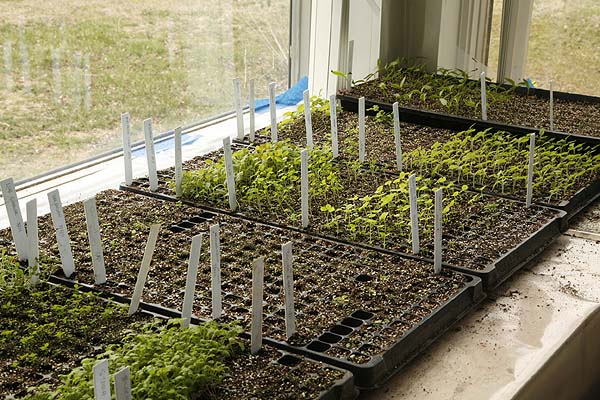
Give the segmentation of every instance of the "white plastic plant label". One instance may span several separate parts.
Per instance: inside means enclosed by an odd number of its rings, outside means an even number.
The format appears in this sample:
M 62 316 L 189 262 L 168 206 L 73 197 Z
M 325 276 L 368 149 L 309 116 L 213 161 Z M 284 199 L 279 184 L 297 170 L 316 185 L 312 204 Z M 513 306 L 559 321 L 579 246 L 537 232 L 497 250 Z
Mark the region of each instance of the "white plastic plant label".
M 111 388 L 110 384 L 109 363 L 109 359 L 105 359 L 96 363 L 93 367 L 93 375 L 94 397 L 95 400 L 111 400 Z
M 55 229 L 57 241 L 63 269 L 64 275 L 68 278 L 72 275 L 75 269 L 69 236 L 65 220 L 63 208 L 58 190 L 54 190 L 48 193 L 48 197 L 52 220 Z
M 534 161 L 535 150 L 536 134 L 531 132 L 530 136 L 529 147 L 528 175 L 527 182 L 526 203 L 526 207 L 528 208 L 532 205 L 533 187 Z
M 255 81 L 250 79 L 249 84 L 249 125 L 250 123 L 249 138 L 250 142 L 254 142 L 255 138 L 255 129 L 256 131 L 255 122 L 256 113 L 255 108 Z
M 124 113 L 121 115 L 122 135 L 123 150 L 124 162 L 124 173 L 125 181 L 126 185 L 131 185 L 133 180 L 132 163 L 131 137 L 130 130 L 130 117 L 129 113 Z
M 37 209 L 37 199 L 32 199 L 26 203 L 27 220 L 28 258 L 28 265 L 31 275 L 31 281 L 32 285 L 36 285 L 39 283 L 40 269 L 38 261 L 39 255 L 39 237 L 38 232 Z
M 14 182 L 12 178 L 10 178 L 0 181 L 0 185 L 11 229 L 11 233 L 16 247 L 19 260 L 24 261 L 28 259 L 27 250 L 28 246 L 27 237 L 18 199 L 16 193 Z
M 365 143 L 365 97 L 360 97 L 358 102 L 359 116 L 359 161 L 364 163 L 366 150 Z
M 88 236 L 90 244 L 95 281 L 95 284 L 102 284 L 106 282 L 106 274 L 100 230 L 97 212 L 95 196 L 83 202 L 85 211 Z
M 114 381 L 114 385 L 116 400 L 132 400 L 131 385 L 131 375 L 129 367 L 124 367 L 113 375 Z
M 261 257 L 253 261 L 252 272 L 252 310 L 251 333 L 251 354 L 255 354 L 259 352 L 262 346 L 262 332 L 263 310 L 263 297 L 264 275 L 264 257 Z
M 221 264 L 220 241 L 220 228 L 218 224 L 214 224 L 209 227 L 211 263 L 211 291 L 212 313 L 212 319 L 219 319 L 222 315 L 222 305 L 221 282 Z
M 157 171 L 156 158 L 152 128 L 152 119 L 147 119 L 143 121 L 144 126 L 145 144 L 148 169 L 149 181 L 150 187 L 150 191 L 155 192 L 158 188 L 158 180 Z
M 296 323 L 294 301 L 293 269 L 292 242 L 291 241 L 282 245 L 283 282 L 284 296 L 285 321 L 286 333 L 286 339 L 290 339 L 296 331 Z
M 443 217 L 442 219 L 443 205 L 443 192 L 441 188 L 435 191 L 435 199 L 434 232 L 434 271 L 437 275 L 441 272 L 442 264 L 442 225 Z
M 183 327 L 185 328 L 189 327 L 191 319 L 193 306 L 195 287 L 197 278 L 199 261 L 203 238 L 203 234 L 200 234 L 193 237 L 191 243 L 191 248 L 189 257 L 185 290 L 182 312 Z
M 331 130 L 332 150 L 333 158 L 337 158 L 339 154 L 338 134 L 337 119 L 337 110 L 336 95 L 334 94 L 330 96 L 330 118 Z
M 309 224 L 309 188 L 308 171 L 308 167 L 309 153 L 307 149 L 301 150 L 301 203 L 302 225 L 303 228 L 307 228 Z
M 549 110 L 550 126 L 550 130 L 554 132 L 554 99 L 553 84 L 553 80 L 550 80 L 549 85 Z
M 241 83 L 239 78 L 235 78 L 237 79 L 233 79 L 234 93 L 234 101 L 236 113 L 237 125 L 237 138 L 242 141 L 244 137 L 244 125 L 242 104 L 241 93 Z
M 174 148 L 175 160 L 175 171 L 176 193 L 176 197 L 179 198 L 182 196 L 182 178 L 183 172 L 182 149 L 182 127 L 177 127 L 174 132 L 174 142 L 175 150 Z
M 150 228 L 149 237 L 145 249 L 140 269 L 138 273 L 137 279 L 128 314 L 133 315 L 138 310 L 142 295 L 143 290 L 149 271 L 153 254 L 161 225 L 159 224 L 153 224 Z
M 480 75 L 480 79 L 481 99 L 481 116 L 482 120 L 487 120 L 487 102 L 486 81 L 486 74 L 484 70 Z
M 231 210 L 234 211 L 237 209 L 237 204 L 235 182 L 235 177 L 233 168 L 232 157 L 231 142 L 229 136 L 223 139 L 224 158 L 226 173 L 226 180 L 227 184 L 229 205 Z
M 271 142 L 278 142 L 278 132 L 277 119 L 276 98 L 275 93 L 276 83 L 272 81 L 269 85 L 269 107 L 270 111 L 271 131 Z

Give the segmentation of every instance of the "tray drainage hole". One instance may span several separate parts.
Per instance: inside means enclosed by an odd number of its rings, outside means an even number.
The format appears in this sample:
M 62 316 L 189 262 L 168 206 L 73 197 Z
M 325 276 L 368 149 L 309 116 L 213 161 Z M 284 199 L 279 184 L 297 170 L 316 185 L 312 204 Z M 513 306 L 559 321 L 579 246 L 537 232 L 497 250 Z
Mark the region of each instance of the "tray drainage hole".
M 341 341 L 342 338 L 343 337 L 332 333 L 326 332 L 319 337 L 319 340 L 323 342 L 333 344 L 338 342 Z
M 172 225 L 168 228 L 171 232 L 175 233 L 179 233 L 184 231 L 186 230 L 182 227 L 176 225 Z
M 363 322 L 364 321 L 355 318 L 349 317 L 342 320 L 341 324 L 350 327 L 355 328 L 360 326 Z
M 374 277 L 364 274 L 360 274 L 354 279 L 358 282 L 368 282 L 372 280 L 373 278 Z
M 329 344 L 315 340 L 310 343 L 307 347 L 307 349 L 318 352 L 324 352 L 328 350 L 331 346 Z
M 300 358 L 289 354 L 285 354 L 287 355 L 284 355 L 276 361 L 280 364 L 291 367 L 295 366 L 301 362 L 303 360 Z
M 205 219 L 199 216 L 195 216 L 191 218 L 190 217 L 189 221 L 196 224 L 202 223 L 206 221 Z
M 335 325 L 330 331 L 335 334 L 344 336 L 347 335 L 348 335 L 353 332 L 353 329 L 349 327 L 341 325 Z
M 187 220 L 181 221 L 178 225 L 184 228 L 188 228 L 187 229 L 191 228 L 195 225 L 194 223 Z
M 359 311 L 356 311 L 350 316 L 361 320 L 367 320 L 371 319 L 374 315 L 373 313 L 361 310 L 357 310 Z
M 199 217 L 209 220 L 215 217 L 216 215 L 216 214 L 209 212 L 206 211 L 199 214 Z

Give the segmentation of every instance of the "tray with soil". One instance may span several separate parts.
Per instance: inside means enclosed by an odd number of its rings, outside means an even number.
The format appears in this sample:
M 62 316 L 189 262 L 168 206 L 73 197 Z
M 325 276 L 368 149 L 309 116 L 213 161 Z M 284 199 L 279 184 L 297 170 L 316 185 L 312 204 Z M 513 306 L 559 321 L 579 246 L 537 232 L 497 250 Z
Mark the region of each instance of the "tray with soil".
M 496 130 L 478 131 L 474 129 L 458 132 L 451 130 L 401 123 L 400 127 L 402 152 L 403 170 L 437 178 L 446 177 L 460 184 L 467 184 L 473 189 L 494 195 L 504 196 L 525 202 L 529 151 L 528 143 L 529 137 Z M 543 206 L 559 208 L 567 212 L 565 223 L 600 195 L 600 141 L 595 145 L 578 142 L 569 138 L 558 139 L 543 132 L 536 135 L 535 162 L 533 182 L 533 201 Z M 376 114 L 365 118 L 366 158 L 389 172 L 397 170 L 392 114 L 379 109 Z M 344 160 L 358 159 L 358 117 L 354 112 L 338 112 L 339 153 Z M 279 127 L 280 135 L 299 145 L 304 143 L 305 129 L 303 116 L 293 112 Z M 313 113 L 313 130 L 316 141 L 330 143 L 330 130 L 329 115 L 317 105 Z
M 51 390 L 59 385 L 59 375 L 68 373 L 79 364 L 84 357 L 91 357 L 104 350 L 106 346 L 120 342 L 126 334 L 152 318 L 147 314 L 138 314 L 129 318 L 124 307 L 103 300 L 91 294 L 84 294 L 70 289 L 41 282 L 36 286 L 30 286 L 30 278 L 15 258 L 3 251 L 0 255 L 0 294 L 2 298 L 0 309 L 0 320 L 3 328 L 0 334 L 0 394 L 2 398 L 21 398 L 26 396 L 29 389 L 43 384 Z
M 371 105 L 376 104 L 385 109 L 391 110 L 391 104 L 397 101 L 401 107 L 401 114 L 408 118 L 423 118 L 428 120 L 443 119 L 448 123 L 462 124 L 461 130 L 477 122 L 477 129 L 486 129 L 492 127 L 508 130 L 525 130 L 549 128 L 549 91 L 514 85 L 487 83 L 488 121 L 481 121 L 480 82 L 468 79 L 467 74 L 462 71 L 454 71 L 441 70 L 430 74 L 419 67 L 405 67 L 395 61 L 380 71 L 378 78 L 368 80 L 340 93 L 340 98 L 345 109 L 356 109 L 358 97 L 365 97 Z M 583 136 L 600 137 L 600 97 L 595 97 L 554 91 L 554 131 Z
M 106 292 L 127 302 L 132 293 L 148 231 L 148 225 L 159 221 L 163 223 L 143 297 L 145 304 L 154 304 L 152 310 L 170 317 L 179 315 L 183 298 L 191 236 L 207 231 L 210 225 L 220 223 L 221 269 L 223 311 L 222 322 L 238 322 L 245 331 L 249 329 L 252 284 L 251 261 L 260 256 L 265 256 L 264 324 L 263 331 L 266 343 L 292 352 L 306 355 L 351 370 L 359 386 L 372 386 L 382 381 L 396 368 L 409 360 L 482 299 L 481 279 L 448 270 L 435 275 L 431 264 L 417 259 L 381 253 L 225 215 L 219 215 L 172 202 L 165 202 L 125 192 L 108 191 L 98 195 L 97 202 L 104 246 L 108 283 L 93 286 L 94 278 L 86 236 L 74 233 L 85 231 L 85 219 L 82 205 L 78 203 L 64 208 L 67 224 L 72 234 L 72 246 L 77 268 L 69 284 Z M 283 284 L 281 265 L 281 245 L 289 241 L 293 243 L 294 262 L 293 267 L 297 332 L 286 341 Z M 201 256 L 193 312 L 201 320 L 211 319 L 211 263 L 206 244 Z M 57 257 L 57 250 L 48 216 L 40 218 L 41 252 L 49 257 Z M 68 284 L 67 280 L 57 270 L 55 279 Z M 9 234 L 5 231 L 0 234 L 6 238 Z
M 433 190 L 443 187 L 446 200 L 444 208 L 444 259 L 447 264 L 483 277 L 485 285 L 497 285 L 530 258 L 519 259 L 520 255 L 536 254 L 559 235 L 565 213 L 540 206 L 526 207 L 523 203 L 467 190 L 469 185 L 460 185 L 447 181 L 445 177 L 435 179 L 417 176 L 417 187 L 421 248 L 420 255 L 428 259 L 433 257 Z M 408 194 L 408 174 L 403 172 L 395 178 L 384 173 L 373 163 L 365 165 L 356 161 L 342 160 L 331 164 L 330 149 L 325 146 L 316 146 L 310 154 L 309 170 L 310 194 L 310 225 L 306 231 L 332 239 L 406 254 L 412 252 L 410 225 L 410 208 Z M 300 148 L 285 142 L 263 144 L 233 154 L 238 207 L 235 215 L 254 220 L 297 229 L 301 228 L 299 160 Z M 229 214 L 227 190 L 223 183 L 225 179 L 224 162 L 204 164 L 197 170 L 184 173 L 182 200 L 189 204 Z M 159 198 L 176 201 L 169 185 L 163 183 L 155 193 L 149 193 L 147 182 L 138 179 L 126 190 Z M 519 257 L 505 257 L 510 253 Z
M 93 367 L 98 360 L 109 359 L 109 373 L 115 373 L 125 367 L 129 367 L 131 376 L 131 391 L 133 398 L 158 399 L 171 399 L 175 397 L 191 399 L 293 399 L 352 400 L 357 394 L 351 373 L 303 357 L 282 352 L 266 345 L 257 355 L 249 355 L 247 340 L 238 337 L 241 330 L 235 325 L 228 325 L 211 322 L 182 328 L 178 319 L 167 324 L 143 326 L 140 333 L 128 335 L 121 344 L 111 346 L 106 352 L 82 361 L 82 365 L 63 378 L 61 385 L 52 391 L 47 388 L 39 388 L 34 398 L 38 400 L 50 400 L 56 396 L 67 399 L 94 398 Z

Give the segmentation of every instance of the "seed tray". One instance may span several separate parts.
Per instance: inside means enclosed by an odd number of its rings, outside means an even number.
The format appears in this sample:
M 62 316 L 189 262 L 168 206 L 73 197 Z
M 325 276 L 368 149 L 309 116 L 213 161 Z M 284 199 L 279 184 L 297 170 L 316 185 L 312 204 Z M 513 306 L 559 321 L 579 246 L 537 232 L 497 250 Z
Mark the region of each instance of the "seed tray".
M 258 254 L 266 254 L 264 328 L 265 342 L 294 353 L 339 359 L 337 365 L 365 364 L 361 386 L 372 386 L 395 368 L 391 363 L 417 353 L 452 323 L 466 313 L 483 297 L 480 279 L 446 270 L 440 275 L 433 275 L 431 264 L 409 258 L 379 253 L 317 238 L 313 236 L 190 208 L 191 215 L 185 210 L 163 230 L 158 242 L 144 296 L 148 303 L 141 304 L 141 308 L 170 317 L 179 316 L 187 263 L 187 254 L 173 254 L 171 258 L 166 257 L 177 248 L 188 248 L 191 236 L 205 231 L 211 222 L 220 222 L 222 236 L 222 277 L 224 322 L 239 320 L 248 327 L 251 286 L 249 262 L 243 263 L 238 260 L 249 260 Z M 114 254 L 106 253 L 108 283 L 94 287 L 90 260 L 85 258 L 86 247 L 85 236 L 74 240 L 73 247 L 77 265 L 77 275 L 70 280 L 55 274 L 53 281 L 72 286 L 76 284 L 83 290 L 104 290 L 112 300 L 128 303 L 138 266 L 135 254 L 128 250 L 129 257 L 116 269 L 112 266 L 121 252 L 114 246 Z M 285 329 L 279 246 L 289 240 L 293 241 L 295 258 L 294 272 L 297 301 L 298 334 L 285 342 Z M 120 201 L 128 201 L 134 211 L 147 220 L 148 210 L 141 207 L 145 202 L 152 212 L 164 216 L 159 204 L 174 205 L 118 191 L 116 197 L 112 191 L 114 198 L 97 195 L 102 227 L 107 206 L 123 210 Z M 194 313 L 200 318 L 210 319 L 210 264 L 206 253 L 201 260 Z M 328 353 L 320 344 L 335 332 L 343 333 L 347 340 L 338 344 Z M 85 223 L 83 216 L 74 219 L 74 206 L 68 206 L 65 212 L 69 226 L 83 228 Z M 46 230 L 49 220 L 41 220 L 40 231 L 48 246 L 52 245 Z M 341 332 L 334 325 L 344 326 L 355 324 L 352 332 Z M 159 285 L 171 286 L 167 296 L 160 293 Z M 110 244 L 115 238 L 106 232 L 104 242 Z M 348 354 L 343 356 L 334 353 L 344 347 Z M 124 215 L 131 225 L 136 225 L 130 215 Z M 155 272 L 160 275 L 161 282 L 156 282 Z M 388 325 L 396 330 L 383 331 Z M 123 270 L 132 277 L 126 280 Z M 142 233 L 139 245 L 146 239 Z M 404 343 L 400 346 L 394 344 L 400 340 Z M 426 324 L 424 328 L 411 328 Z

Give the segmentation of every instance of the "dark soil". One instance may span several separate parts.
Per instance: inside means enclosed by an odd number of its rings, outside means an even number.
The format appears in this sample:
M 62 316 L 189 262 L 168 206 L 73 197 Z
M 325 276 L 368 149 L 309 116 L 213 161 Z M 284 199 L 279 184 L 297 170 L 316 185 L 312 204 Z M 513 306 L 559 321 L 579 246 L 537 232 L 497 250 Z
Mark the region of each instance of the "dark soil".
M 251 290 L 251 261 L 260 256 L 266 256 L 264 319 L 263 331 L 266 336 L 278 340 L 285 339 L 280 245 L 288 241 L 293 241 L 295 300 L 298 332 L 289 342 L 295 345 L 307 345 L 358 311 L 358 328 L 345 336 L 353 340 L 341 346 L 355 359 L 360 353 L 362 362 L 383 351 L 401 338 L 404 332 L 432 313 L 463 288 L 465 280 L 463 275 L 447 271 L 435 276 L 429 263 L 381 254 L 225 216 L 215 216 L 209 222 L 198 216 L 199 210 L 123 192 L 107 191 L 97 196 L 98 211 L 101 225 L 108 282 L 95 288 L 128 296 L 132 294 L 148 232 L 148 224 L 160 221 L 165 225 L 161 231 L 143 296 L 144 302 L 160 304 L 169 308 L 180 309 L 183 299 L 191 236 L 208 230 L 209 224 L 218 222 L 221 227 L 222 277 L 224 322 L 239 321 L 247 330 L 250 322 Z M 73 250 L 77 268 L 75 279 L 86 284 L 92 284 L 94 279 L 85 231 L 85 220 L 82 203 L 65 207 L 65 215 L 71 234 Z M 198 317 L 209 319 L 211 314 L 210 267 L 207 237 L 205 236 L 196 289 L 194 312 Z M 47 215 L 40 220 L 40 235 L 43 245 L 42 254 L 58 256 L 50 219 Z M 181 232 L 173 232 L 175 224 L 183 225 L 184 221 L 197 221 Z M 401 324 L 406 330 L 388 329 Z M 4 230 L 1 235 L 5 238 L 10 234 Z M 375 341 L 378 346 L 364 347 Z
M 18 398 L 25 396 L 27 388 L 41 384 L 48 384 L 50 388 L 55 388 L 59 382 L 59 375 L 66 374 L 79 365 L 81 359 L 95 356 L 103 351 L 106 345 L 119 342 L 140 321 L 147 320 L 147 316 L 140 314 L 128 318 L 125 308 L 112 306 L 107 309 L 107 303 L 93 295 L 79 294 L 64 288 L 43 284 L 34 290 L 18 289 L 3 292 L 0 313 L 2 328 L 0 339 L 0 394 L 7 397 L 14 396 Z
M 549 100 L 531 95 L 530 96 L 514 94 L 507 100 L 489 104 L 487 110 L 489 120 L 509 124 L 549 129 Z M 555 131 L 591 136 L 600 137 L 600 103 L 573 102 L 555 98 L 554 105 L 554 125 Z M 376 79 L 359 85 L 341 93 L 358 97 L 363 96 L 368 99 L 391 104 L 396 101 L 402 106 L 433 111 L 448 114 L 448 110 L 436 99 L 428 98 L 423 102 L 418 96 L 413 96 L 410 100 L 402 96 L 399 100 L 395 95 L 398 91 L 392 88 L 385 92 L 379 87 L 380 80 Z M 471 118 L 481 119 L 481 112 L 480 107 L 474 108 L 463 105 L 450 114 Z M 413 89 L 408 84 L 402 89 L 405 94 Z M 473 94 L 474 101 L 479 101 L 477 92 Z

